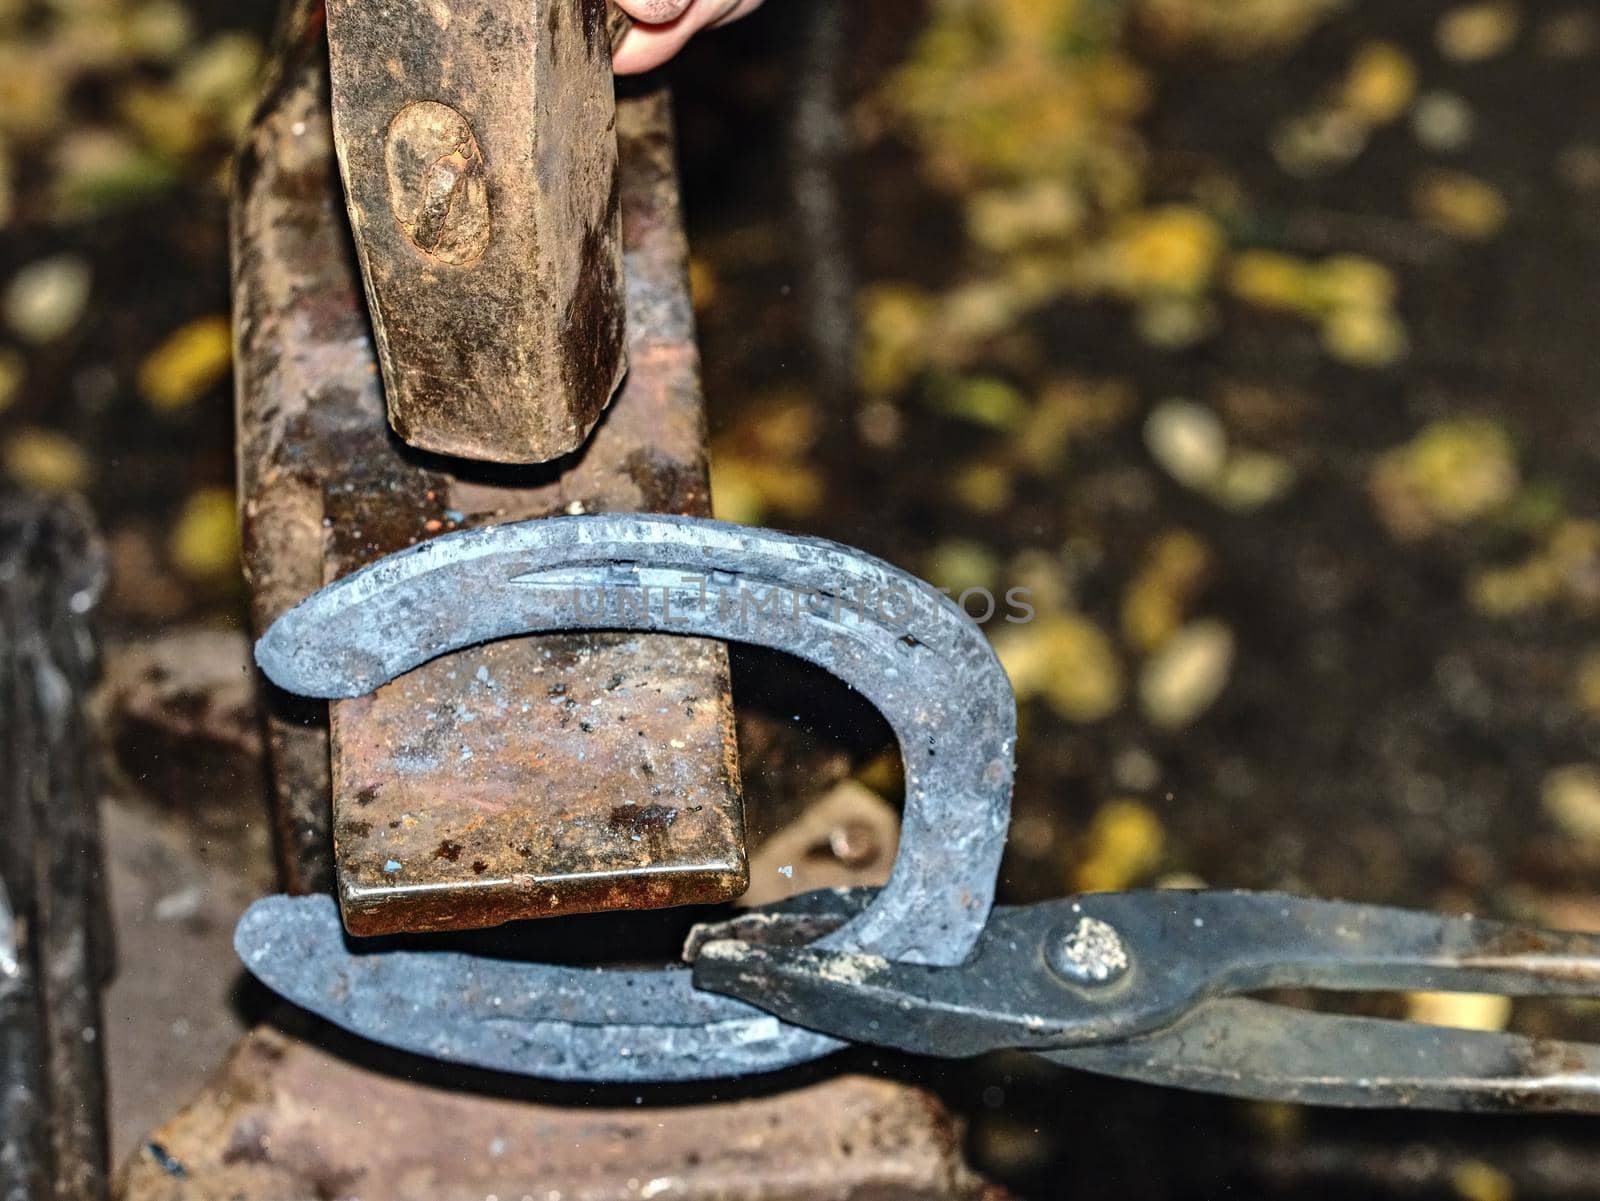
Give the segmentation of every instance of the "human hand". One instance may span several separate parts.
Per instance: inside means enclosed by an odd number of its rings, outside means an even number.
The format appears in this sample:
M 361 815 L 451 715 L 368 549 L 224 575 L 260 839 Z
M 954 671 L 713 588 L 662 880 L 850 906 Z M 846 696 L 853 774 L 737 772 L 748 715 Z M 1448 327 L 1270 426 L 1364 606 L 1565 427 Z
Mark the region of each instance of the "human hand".
M 697 32 L 733 21 L 754 11 L 764 0 L 614 0 L 636 22 L 614 53 L 614 70 L 619 74 L 637 74 L 653 69 L 673 57 Z

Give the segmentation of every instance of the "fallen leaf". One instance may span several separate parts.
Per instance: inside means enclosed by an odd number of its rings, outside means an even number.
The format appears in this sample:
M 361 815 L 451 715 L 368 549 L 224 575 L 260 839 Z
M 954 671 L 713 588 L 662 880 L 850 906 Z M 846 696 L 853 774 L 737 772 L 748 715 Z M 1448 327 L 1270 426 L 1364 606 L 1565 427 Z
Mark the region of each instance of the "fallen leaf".
M 1204 619 L 1185 626 L 1144 663 L 1139 682 L 1139 699 L 1144 713 L 1153 724 L 1166 730 L 1180 729 L 1191 724 L 1216 702 L 1226 687 L 1231 674 L 1235 651 L 1234 633 L 1222 622 L 1215 619 Z
M 1165 847 L 1165 833 L 1159 818 L 1151 808 L 1136 799 L 1120 799 L 1107 802 L 1096 812 L 1085 835 L 1083 849 L 1070 881 L 1074 892 L 1121 891 L 1137 883 L 1159 868 Z
M 1078 614 L 1045 614 L 1028 623 L 1004 626 L 994 634 L 993 647 L 1020 701 L 1041 697 L 1060 715 L 1070 721 L 1088 723 L 1105 719 L 1121 705 L 1124 687 L 1123 670 L 1110 639 L 1091 619 Z
M 1509 215 L 1509 207 L 1504 197 L 1491 185 L 1464 172 L 1452 171 L 1432 171 L 1417 180 L 1412 192 L 1412 202 L 1419 215 L 1430 225 L 1456 237 L 1473 241 L 1484 241 L 1494 236 L 1504 227 Z
M 1435 31 L 1436 44 L 1444 57 L 1458 63 L 1476 63 L 1495 57 L 1508 49 L 1517 36 L 1520 21 L 1515 5 L 1500 0 L 1464 5 L 1445 13 L 1438 21 Z
M 91 292 L 92 276 L 89 261 L 77 255 L 65 254 L 36 261 L 22 268 L 11 280 L 4 297 L 4 312 L 7 323 L 20 338 L 35 345 L 54 342 L 71 330 L 82 317 Z
M 236 577 L 240 570 L 240 549 L 238 523 L 234 493 L 228 488 L 203 488 L 191 495 L 186 501 L 169 538 L 169 554 L 174 565 L 182 574 L 193 580 L 215 582 Z
M 91 475 L 88 457 L 80 446 L 62 433 L 38 427 L 26 427 L 13 433 L 4 446 L 4 466 L 10 476 L 25 487 L 48 493 L 79 491 L 86 487 Z
M 231 323 L 226 316 L 216 315 L 197 319 L 175 331 L 143 361 L 138 372 L 138 389 L 149 406 L 159 412 L 169 412 L 189 406 L 212 390 L 227 377 L 232 365 L 232 342 Z

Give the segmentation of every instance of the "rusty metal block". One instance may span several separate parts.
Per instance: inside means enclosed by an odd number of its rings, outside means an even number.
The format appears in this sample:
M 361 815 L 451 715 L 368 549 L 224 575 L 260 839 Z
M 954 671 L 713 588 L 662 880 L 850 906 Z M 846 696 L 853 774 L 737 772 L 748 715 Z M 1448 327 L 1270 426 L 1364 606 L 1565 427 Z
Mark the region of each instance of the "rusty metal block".
M 455 929 L 538 915 L 719 901 L 744 890 L 744 861 L 729 854 L 743 834 L 728 798 L 734 794 L 735 749 L 726 725 L 718 718 L 716 695 L 727 691 L 725 652 L 719 644 L 700 641 L 662 656 L 656 639 L 620 635 L 508 641 L 425 666 L 371 696 L 334 705 L 334 777 L 341 900 L 347 928 Z
M 332 815 L 329 811 L 328 734 L 313 710 L 271 694 L 269 729 L 286 884 L 297 892 L 329 887 L 329 833 L 337 834 L 340 897 L 353 934 L 483 927 L 519 917 L 721 900 L 742 892 L 747 877 L 724 647 L 652 635 L 600 639 L 550 636 L 476 649 L 430 664 L 369 697 L 333 706 Z M 390 436 L 337 181 L 316 3 L 293 0 L 271 89 L 242 153 L 234 232 L 239 444 L 246 569 L 256 632 L 308 592 L 372 559 L 439 532 L 471 525 L 578 511 L 637 510 L 700 514 L 709 510 L 703 412 L 666 95 L 656 91 L 618 105 L 631 375 L 582 454 L 538 469 L 476 466 L 414 454 Z
M 327 0 L 334 134 L 383 374 L 390 422 L 404 440 L 427 451 L 503 463 L 542 463 L 578 449 L 605 407 L 625 372 L 623 274 L 614 93 L 606 0 L 438 0 L 426 5 L 383 5 L 374 0 Z
M 666 1108 L 563 1108 L 423 1086 L 364 1069 L 271 1031 L 260 1030 L 243 1041 L 216 1081 L 185 1111 L 157 1131 L 123 1167 L 114 1196 L 126 1201 L 296 1201 L 308 1197 L 433 1201 L 535 1198 L 539 1201 L 631 1201 L 659 1195 L 678 1201 L 861 1201 L 890 1197 L 913 1201 L 997 1201 L 1002 1194 L 964 1165 L 956 1124 L 933 1096 L 905 1085 L 850 1075 L 767 1098 Z

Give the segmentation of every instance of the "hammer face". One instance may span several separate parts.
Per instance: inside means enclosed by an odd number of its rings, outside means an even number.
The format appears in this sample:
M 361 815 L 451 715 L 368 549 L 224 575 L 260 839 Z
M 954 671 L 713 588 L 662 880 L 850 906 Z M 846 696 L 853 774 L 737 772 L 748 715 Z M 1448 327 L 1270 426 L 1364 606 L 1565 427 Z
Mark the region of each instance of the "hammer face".
M 380 360 L 391 426 L 407 442 L 427 451 L 510 464 L 548 461 L 581 446 L 626 372 L 615 109 L 606 0 L 328 0 L 335 141 Z

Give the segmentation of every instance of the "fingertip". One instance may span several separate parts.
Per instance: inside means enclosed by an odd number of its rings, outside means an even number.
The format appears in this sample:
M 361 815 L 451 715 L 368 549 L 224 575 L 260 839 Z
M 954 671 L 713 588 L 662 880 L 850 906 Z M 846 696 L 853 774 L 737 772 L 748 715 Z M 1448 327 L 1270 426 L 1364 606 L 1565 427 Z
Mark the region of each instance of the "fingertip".
M 623 75 L 641 74 L 655 69 L 673 58 L 692 35 L 692 31 L 676 25 L 661 29 L 637 26 L 628 33 L 616 50 L 613 57 L 613 69 L 616 74 Z
M 615 0 L 617 6 L 636 20 L 649 24 L 661 24 L 673 21 L 681 17 L 693 0 Z
M 710 28 L 717 28 L 747 16 L 754 12 L 765 0 L 731 0 L 728 9 L 712 22 Z
M 631 29 L 613 53 L 613 70 L 620 75 L 639 74 L 655 69 L 673 58 L 700 30 L 720 25 L 748 14 L 760 5 L 763 0 L 625 0 L 618 0 L 619 5 L 641 22 Z

